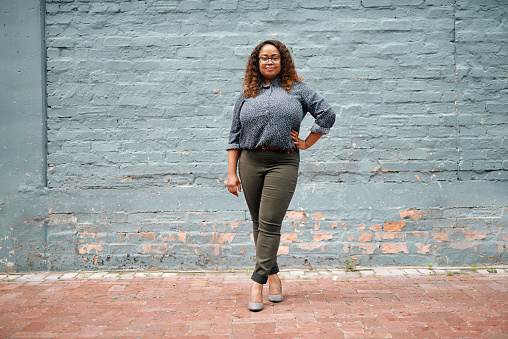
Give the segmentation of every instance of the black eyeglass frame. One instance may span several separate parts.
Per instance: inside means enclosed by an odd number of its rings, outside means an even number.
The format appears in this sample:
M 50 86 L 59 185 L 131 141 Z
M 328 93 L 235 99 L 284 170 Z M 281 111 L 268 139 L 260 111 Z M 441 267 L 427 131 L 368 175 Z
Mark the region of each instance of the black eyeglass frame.
M 282 57 L 279 55 L 273 55 L 272 57 L 264 56 L 259 57 L 258 60 L 259 60 L 263 63 L 268 63 L 269 60 L 272 60 L 272 63 L 275 63 L 281 61 Z M 266 61 L 263 61 L 262 58 L 266 58 Z M 272 59 L 275 58 L 276 58 L 276 60 Z

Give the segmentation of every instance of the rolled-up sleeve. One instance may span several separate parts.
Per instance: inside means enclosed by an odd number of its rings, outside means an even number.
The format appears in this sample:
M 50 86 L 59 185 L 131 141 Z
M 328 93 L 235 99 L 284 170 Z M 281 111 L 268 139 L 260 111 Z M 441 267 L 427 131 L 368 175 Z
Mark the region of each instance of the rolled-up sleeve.
M 323 134 L 328 134 L 331 128 L 334 124 L 336 115 L 334 111 L 330 105 L 318 94 L 307 85 L 302 83 L 302 99 L 303 109 L 311 114 L 315 119 L 314 125 L 313 125 L 310 132 L 325 135 Z
M 240 113 L 243 102 L 244 102 L 243 93 L 242 93 L 237 100 L 234 109 L 233 113 L 233 117 L 228 141 L 227 150 L 234 149 L 240 149 L 240 136 L 241 128 Z

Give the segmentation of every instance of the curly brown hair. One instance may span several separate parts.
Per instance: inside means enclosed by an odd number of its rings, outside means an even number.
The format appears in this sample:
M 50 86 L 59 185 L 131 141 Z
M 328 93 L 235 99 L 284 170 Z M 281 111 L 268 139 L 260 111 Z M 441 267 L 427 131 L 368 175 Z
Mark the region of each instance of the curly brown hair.
M 262 88 L 262 75 L 259 66 L 259 53 L 262 47 L 268 44 L 270 44 L 276 47 L 281 55 L 281 70 L 279 76 L 281 86 L 289 93 L 292 87 L 295 82 L 303 82 L 302 78 L 298 77 L 294 63 L 290 53 L 286 46 L 281 42 L 274 40 L 267 40 L 255 47 L 250 56 L 247 63 L 243 85 L 244 94 L 244 98 L 255 97 L 259 94 Z

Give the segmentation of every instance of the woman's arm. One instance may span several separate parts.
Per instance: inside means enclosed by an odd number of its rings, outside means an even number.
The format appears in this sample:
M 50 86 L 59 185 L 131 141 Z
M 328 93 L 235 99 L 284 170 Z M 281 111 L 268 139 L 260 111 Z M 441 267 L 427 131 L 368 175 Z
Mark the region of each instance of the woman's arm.
M 229 149 L 228 152 L 228 170 L 227 187 L 229 192 L 239 197 L 238 192 L 241 192 L 241 184 L 240 180 L 237 175 L 237 165 L 241 150 L 237 149 Z
M 294 141 L 295 144 L 298 149 L 304 150 L 309 148 L 315 144 L 322 136 L 322 134 L 311 132 L 306 139 L 307 140 L 303 140 L 298 137 L 299 133 L 297 131 L 293 130 L 291 132 L 291 137 Z

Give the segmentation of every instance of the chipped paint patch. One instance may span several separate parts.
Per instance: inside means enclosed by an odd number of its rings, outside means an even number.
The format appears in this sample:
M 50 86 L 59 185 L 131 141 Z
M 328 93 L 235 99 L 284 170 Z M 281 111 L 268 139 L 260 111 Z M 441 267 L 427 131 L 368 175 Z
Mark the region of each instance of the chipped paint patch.
M 286 215 L 286 219 L 307 219 L 305 212 L 301 211 L 288 211 Z
M 389 232 L 400 231 L 402 230 L 406 223 L 403 221 L 399 222 L 386 222 L 386 224 L 384 226 L 385 231 Z
M 357 248 L 361 250 L 363 255 L 369 254 L 373 254 L 376 249 L 379 248 L 379 245 L 363 244 L 352 244 L 351 247 L 352 251 L 355 248 Z
M 429 252 L 431 248 L 431 244 L 420 244 L 418 243 L 414 245 L 418 248 L 418 254 L 425 254 Z
M 78 250 L 80 254 L 90 254 L 93 250 L 96 253 L 102 252 L 102 245 L 100 244 L 83 244 Z
M 487 233 L 465 231 L 465 237 L 464 241 L 482 240 L 486 238 L 487 234 Z
M 370 233 L 364 232 L 366 233 L 362 233 L 358 238 L 358 242 L 371 242 L 372 240 L 372 234 Z
M 281 236 L 281 242 L 286 243 L 297 242 L 298 235 L 296 234 L 298 233 L 283 233 Z
M 221 233 L 218 240 L 218 243 L 223 244 L 226 242 L 227 242 L 231 243 L 234 239 L 236 235 L 237 234 L 231 233 Z
M 332 233 L 315 233 L 313 236 L 313 242 L 317 242 L 325 240 L 330 240 L 332 239 L 334 234 Z
M 434 232 L 433 235 L 434 241 L 439 242 L 445 242 L 449 241 L 448 236 L 449 235 L 445 232 Z
M 411 219 L 412 220 L 419 220 L 422 216 L 424 214 L 420 213 L 419 213 L 414 210 L 409 210 L 405 211 L 399 211 L 399 212 L 401 219 L 403 219 L 409 216 Z
M 407 247 L 408 246 L 404 243 L 383 243 L 382 246 L 382 253 L 387 254 L 395 254 L 400 252 L 409 253 Z

